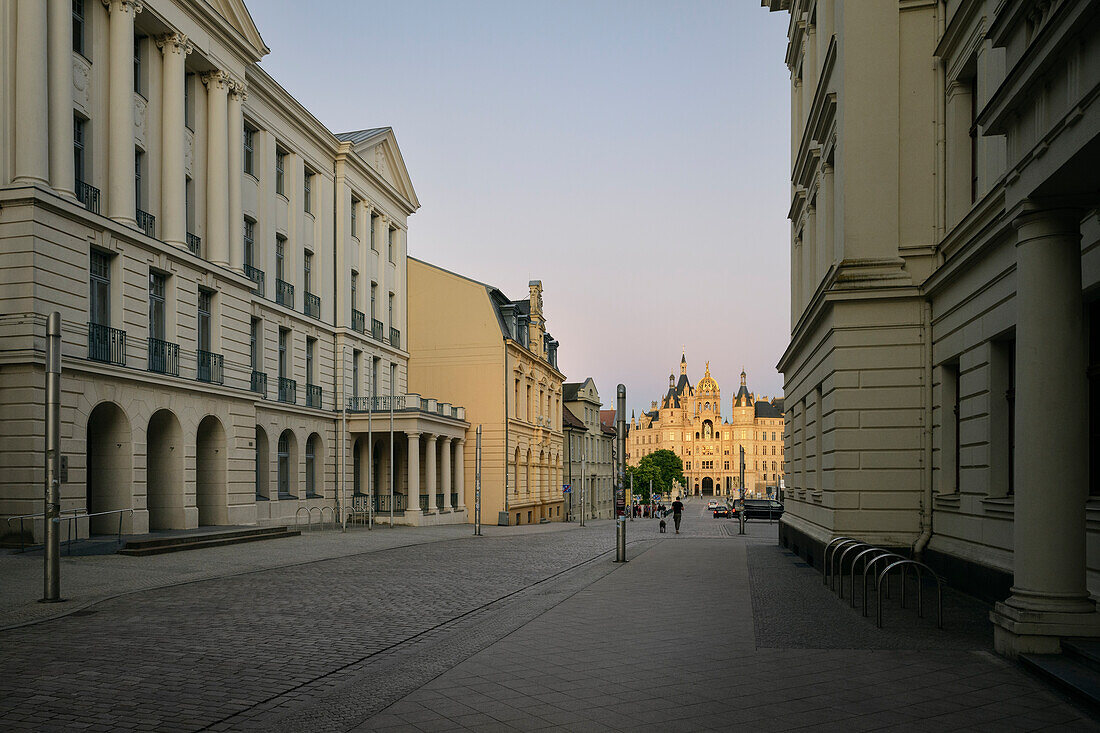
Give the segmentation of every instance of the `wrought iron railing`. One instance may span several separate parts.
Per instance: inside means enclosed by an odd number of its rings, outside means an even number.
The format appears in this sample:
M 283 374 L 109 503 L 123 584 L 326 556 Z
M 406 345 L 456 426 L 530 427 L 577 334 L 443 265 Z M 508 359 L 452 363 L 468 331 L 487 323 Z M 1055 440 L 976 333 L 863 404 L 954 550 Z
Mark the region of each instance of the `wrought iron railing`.
M 365 315 L 363 312 L 353 309 L 352 312 L 352 329 L 360 333 L 365 333 Z
M 255 284 L 253 292 L 261 297 L 265 297 L 265 275 L 264 271 L 247 264 L 243 267 L 245 275 Z
M 437 494 L 435 498 L 436 510 L 442 510 L 445 505 L 444 498 L 444 494 Z
M 377 493 L 372 496 L 372 500 L 373 508 L 375 513 L 389 513 L 391 504 L 389 491 L 382 493 Z M 393 494 L 393 507 L 396 514 L 404 511 L 406 507 L 406 496 L 403 494 Z
M 390 407 L 390 395 L 383 395 L 373 397 L 373 407 L 371 407 L 371 402 L 372 398 L 366 397 L 352 397 L 347 399 L 347 411 L 352 412 L 383 411 L 389 411 Z M 405 395 L 395 395 L 393 398 L 393 410 L 405 410 L 406 400 Z
M 155 238 L 156 234 L 156 223 L 153 215 L 138 208 L 136 211 L 136 220 L 138 227 L 149 236 Z
M 197 376 L 198 380 L 211 383 L 224 384 L 223 363 L 223 355 L 198 349 L 197 354 Z
M 292 404 L 296 403 L 296 380 L 280 377 L 278 388 L 278 401 Z
M 383 341 L 383 324 L 380 320 L 372 318 L 371 326 L 372 326 L 371 336 L 379 341 Z
M 148 367 L 149 371 L 175 376 L 179 376 L 179 349 L 178 344 L 151 337 L 148 337 Z
M 124 366 L 126 357 L 125 346 L 125 331 L 94 323 L 88 323 L 88 336 L 89 358 L 98 361 Z
M 321 298 L 313 293 L 304 292 L 304 314 L 315 319 L 320 319 L 321 315 Z
M 277 278 L 276 281 L 276 303 L 286 306 L 290 308 L 294 308 L 294 286 L 287 282 Z
M 401 335 L 399 330 L 391 327 L 389 337 L 389 343 L 396 348 L 401 348 Z
M 189 251 L 198 256 L 202 256 L 202 249 L 201 247 L 202 241 L 200 237 L 190 232 L 186 232 L 186 238 L 187 246 Z
M 251 376 L 251 384 L 250 382 L 251 391 L 259 393 L 266 399 L 267 385 L 267 376 L 265 372 L 253 370 Z
M 458 493 L 453 491 L 450 495 L 451 507 L 456 508 L 459 506 L 458 501 Z
M 429 507 L 429 496 L 425 495 L 419 495 L 419 506 L 422 511 L 428 511 Z
M 81 180 L 75 180 L 76 195 L 77 199 L 83 204 L 86 209 L 94 213 L 99 214 L 100 190 Z
M 322 387 L 318 385 L 308 384 L 306 386 L 307 407 L 320 408 L 322 401 Z

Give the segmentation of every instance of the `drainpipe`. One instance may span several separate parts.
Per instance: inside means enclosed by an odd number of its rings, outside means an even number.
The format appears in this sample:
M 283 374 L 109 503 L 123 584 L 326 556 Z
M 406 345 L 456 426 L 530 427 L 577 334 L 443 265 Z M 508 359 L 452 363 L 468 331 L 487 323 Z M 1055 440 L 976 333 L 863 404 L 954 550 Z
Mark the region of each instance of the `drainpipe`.
M 509 403 L 509 385 L 510 377 L 508 363 L 507 338 L 504 339 L 504 372 L 503 376 L 504 398 L 504 454 L 503 459 L 504 481 L 504 508 L 506 515 L 509 511 L 508 494 L 509 487 L 508 484 L 509 474 L 507 462 L 510 453 L 509 438 L 509 426 L 510 422 Z
M 912 549 L 912 556 L 920 561 L 932 535 L 933 506 L 932 456 L 933 450 L 932 419 L 933 411 L 932 360 L 931 305 L 926 299 L 922 308 L 923 355 L 924 409 L 922 437 L 923 441 L 922 480 L 922 495 L 920 519 L 921 532 Z

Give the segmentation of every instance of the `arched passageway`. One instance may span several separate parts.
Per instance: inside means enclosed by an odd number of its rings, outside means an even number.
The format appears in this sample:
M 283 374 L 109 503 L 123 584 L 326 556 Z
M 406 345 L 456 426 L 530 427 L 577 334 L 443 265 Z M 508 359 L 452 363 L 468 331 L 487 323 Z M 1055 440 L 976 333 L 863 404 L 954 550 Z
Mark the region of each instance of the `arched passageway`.
M 182 429 L 176 416 L 168 409 L 157 410 L 150 419 L 146 436 L 147 454 L 146 493 L 150 530 L 165 529 L 181 529 L 186 528 L 183 491 L 184 457 Z
M 86 435 L 86 506 L 89 514 L 100 512 L 132 508 L 132 448 L 130 423 L 122 409 L 114 403 L 106 402 L 98 405 L 89 416 Z M 91 518 L 89 530 L 91 534 L 103 534 L 116 532 L 118 528 L 118 517 L 113 515 Z M 131 526 L 130 516 L 123 516 L 123 530 Z
M 228 524 L 227 506 L 226 467 L 226 435 L 221 423 L 214 415 L 208 415 L 199 423 L 196 439 L 196 499 L 199 526 Z
M 702 480 L 701 491 L 702 495 L 714 495 L 714 488 L 713 479 L 710 477 L 704 477 Z

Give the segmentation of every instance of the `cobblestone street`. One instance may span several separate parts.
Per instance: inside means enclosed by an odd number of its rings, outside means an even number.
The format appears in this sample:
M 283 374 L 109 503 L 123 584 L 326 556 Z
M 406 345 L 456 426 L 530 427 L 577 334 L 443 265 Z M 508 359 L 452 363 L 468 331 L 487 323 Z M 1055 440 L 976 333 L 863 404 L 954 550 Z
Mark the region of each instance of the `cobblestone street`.
M 895 610 L 882 631 L 822 587 L 818 573 L 775 545 L 775 524 L 750 522 L 748 536 L 737 536 L 735 523 L 711 519 L 692 502 L 681 535 L 658 534 L 654 519 L 629 523 L 629 563 L 612 563 L 613 523 L 486 529 L 486 537 L 473 538 L 469 527 L 334 533 L 149 558 L 73 558 L 65 563 L 69 615 L 0 631 L 0 727 L 6 730 L 490 730 L 782 730 L 803 727 L 861 731 L 879 728 L 1032 730 L 1050 726 L 1072 729 L 1093 728 L 1089 718 L 992 652 L 981 605 L 952 596 L 945 631 Z M 40 571 L 40 558 L 0 557 L 7 625 L 29 621 L 13 594 L 31 594 L 29 567 Z M 88 603 L 84 574 L 99 579 L 101 601 Z M 160 586 L 146 589 L 134 581 L 142 562 Z

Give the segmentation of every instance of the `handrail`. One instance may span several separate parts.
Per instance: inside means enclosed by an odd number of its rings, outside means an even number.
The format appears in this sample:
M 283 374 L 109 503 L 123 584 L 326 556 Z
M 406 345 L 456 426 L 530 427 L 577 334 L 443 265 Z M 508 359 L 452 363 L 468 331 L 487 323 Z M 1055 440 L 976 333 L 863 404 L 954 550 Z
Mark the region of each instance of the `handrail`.
M 37 513 L 35 514 L 29 514 L 7 517 L 6 521 L 10 532 L 12 520 L 19 519 L 20 521 L 19 535 L 20 539 L 20 553 L 25 552 L 25 545 L 23 531 L 23 520 L 27 518 L 45 518 L 45 513 Z M 78 509 L 60 511 L 60 516 L 68 513 L 75 514 L 84 510 Z
M 129 512 L 132 518 L 135 509 L 127 508 L 128 509 L 111 510 L 100 512 L 77 515 L 61 518 L 71 523 L 68 526 L 68 531 L 69 537 L 67 543 L 67 552 L 71 557 L 72 533 L 72 525 L 71 520 L 85 518 L 90 518 L 94 516 L 103 516 L 116 513 L 119 513 L 119 520 L 118 529 L 116 537 L 116 548 L 121 545 L 121 534 L 123 515 L 124 512 Z M 91 534 L 89 526 L 89 536 Z
M 834 545 L 841 542 L 853 540 L 851 537 L 841 536 L 833 539 L 827 544 L 824 550 L 822 566 L 823 572 L 823 585 L 828 585 L 830 576 L 829 557 Z
M 942 582 L 939 576 L 929 567 L 923 563 L 909 559 L 900 559 L 886 566 L 879 575 L 879 586 L 881 587 L 882 579 L 895 567 L 902 566 L 902 608 L 905 608 L 905 586 L 906 568 L 913 567 L 917 584 L 918 606 L 918 617 L 923 619 L 923 587 L 920 571 L 924 570 L 928 572 L 936 583 L 937 593 L 937 620 L 938 628 L 943 628 L 942 594 Z M 877 606 L 877 627 L 882 629 L 882 594 L 879 592 Z
M 132 517 L 134 511 L 133 507 L 115 510 L 110 510 L 101 512 L 89 513 L 82 509 L 63 510 L 57 520 L 70 522 L 76 519 L 88 518 L 119 513 L 119 526 L 116 538 L 116 543 L 121 544 L 122 513 L 129 512 Z M 26 552 L 22 524 L 24 519 L 31 518 L 45 518 L 45 513 L 35 513 L 8 517 L 5 519 L 10 530 L 11 520 L 20 519 L 19 535 L 20 539 L 20 552 Z M 72 532 L 72 524 L 68 524 L 68 538 L 65 543 L 71 556 Z

